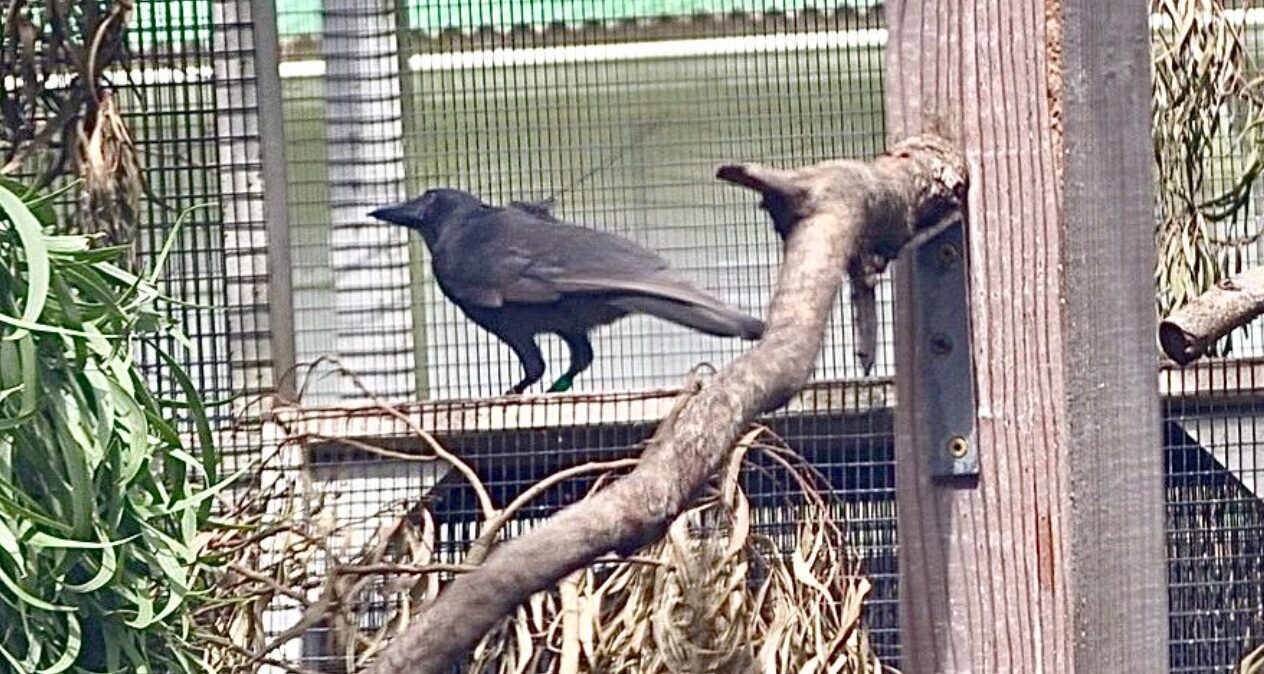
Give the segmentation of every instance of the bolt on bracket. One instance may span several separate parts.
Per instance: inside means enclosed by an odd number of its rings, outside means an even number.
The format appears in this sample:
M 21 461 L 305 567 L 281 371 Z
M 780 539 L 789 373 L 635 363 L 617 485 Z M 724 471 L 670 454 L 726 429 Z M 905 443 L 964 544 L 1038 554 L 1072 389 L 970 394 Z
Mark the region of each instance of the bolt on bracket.
M 968 271 L 966 261 L 963 220 L 959 219 L 921 244 L 914 251 L 912 282 L 914 302 L 915 365 L 919 381 L 915 432 L 927 442 L 932 477 L 941 478 L 977 475 L 981 469 L 976 430 L 976 410 L 969 315 Z

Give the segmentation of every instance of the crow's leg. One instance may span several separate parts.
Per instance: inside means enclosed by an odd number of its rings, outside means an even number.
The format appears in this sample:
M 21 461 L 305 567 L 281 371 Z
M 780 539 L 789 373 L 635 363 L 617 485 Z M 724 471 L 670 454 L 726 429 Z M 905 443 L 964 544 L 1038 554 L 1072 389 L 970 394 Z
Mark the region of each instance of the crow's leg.
M 575 377 L 589 367 L 593 359 L 592 345 L 586 332 L 561 333 L 560 335 L 569 347 L 571 360 L 569 369 L 550 387 L 549 392 L 561 392 L 569 390 L 573 384 Z
M 541 352 L 532 335 L 519 335 L 511 337 L 502 336 L 503 340 L 508 344 L 518 357 L 524 370 L 524 378 L 509 390 L 505 395 L 515 395 L 520 394 L 543 377 L 545 370 L 545 364 Z

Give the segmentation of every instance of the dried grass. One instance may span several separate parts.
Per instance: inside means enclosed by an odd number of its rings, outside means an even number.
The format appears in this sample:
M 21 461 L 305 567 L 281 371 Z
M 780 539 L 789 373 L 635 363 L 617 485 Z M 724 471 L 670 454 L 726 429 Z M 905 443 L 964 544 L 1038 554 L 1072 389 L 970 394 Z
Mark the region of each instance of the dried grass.
M 138 225 L 141 195 L 146 189 L 140 158 L 121 114 L 119 98 L 104 74 L 128 64 L 127 32 L 134 12 L 134 0 L 91 0 L 71 3 L 10 0 L 0 3 L 0 73 L 6 77 L 0 88 L 0 176 L 26 176 L 37 191 L 58 181 L 77 181 L 79 185 L 74 231 L 97 236 L 98 245 L 133 245 Z M 136 267 L 134 248 L 123 262 L 129 267 Z
M 493 674 L 601 672 L 647 674 L 675 672 L 808 672 L 859 673 L 884 671 L 870 645 L 862 621 L 863 602 L 871 588 L 854 558 L 848 555 L 842 529 L 833 521 L 823 495 L 810 489 L 797 511 L 801 519 L 788 552 L 751 524 L 751 507 L 737 480 L 747 451 L 767 451 L 771 448 L 749 442 L 740 444 L 716 492 L 676 520 L 665 538 L 632 558 L 595 565 L 574 574 L 555 592 L 537 595 L 478 646 L 470 672 Z

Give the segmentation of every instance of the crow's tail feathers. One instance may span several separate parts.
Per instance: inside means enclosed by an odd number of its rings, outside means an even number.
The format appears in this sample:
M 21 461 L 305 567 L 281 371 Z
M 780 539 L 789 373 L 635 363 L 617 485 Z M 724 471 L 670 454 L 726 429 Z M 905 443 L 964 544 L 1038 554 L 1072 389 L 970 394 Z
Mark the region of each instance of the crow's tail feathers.
M 722 305 L 715 306 L 683 302 L 654 296 L 635 295 L 617 298 L 609 303 L 630 312 L 648 314 L 711 335 L 725 337 L 738 337 L 748 340 L 755 340 L 761 337 L 765 327 L 763 321 Z

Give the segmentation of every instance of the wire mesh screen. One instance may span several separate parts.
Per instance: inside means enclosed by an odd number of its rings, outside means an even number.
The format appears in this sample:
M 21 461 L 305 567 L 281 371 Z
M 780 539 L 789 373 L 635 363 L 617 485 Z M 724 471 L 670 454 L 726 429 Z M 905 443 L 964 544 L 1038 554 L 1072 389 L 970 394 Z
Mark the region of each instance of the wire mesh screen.
M 218 215 L 213 209 L 187 210 L 217 199 L 219 192 L 217 167 L 217 132 L 209 32 L 193 29 L 199 24 L 190 7 L 188 16 L 152 3 L 141 3 L 125 38 L 128 54 L 102 75 L 110 90 L 109 103 L 129 129 L 139 168 L 134 185 L 118 189 L 119 194 L 134 189 L 140 196 L 133 217 L 121 217 L 114 240 L 135 245 L 141 265 L 147 265 L 169 237 L 173 238 L 163 289 L 188 303 L 171 309 L 183 325 L 194 350 L 205 354 L 226 352 L 227 329 L 223 314 L 210 308 L 223 305 L 225 282 L 223 270 L 224 248 Z M 65 128 L 63 142 L 52 143 L 43 151 L 34 151 L 17 165 L 18 175 L 33 184 L 59 186 L 83 176 L 88 163 L 76 156 L 75 132 L 86 134 L 104 123 L 103 105 L 95 108 L 96 117 Z M 212 358 L 194 359 L 177 344 L 169 340 L 160 347 L 183 356 L 197 385 L 210 398 L 226 398 L 233 390 L 226 364 Z M 158 356 L 151 351 L 143 355 L 157 393 L 174 398 L 181 396 L 175 382 L 161 376 Z M 44 77 L 31 84 L 46 91 L 51 99 L 74 85 L 50 63 Z M 67 196 L 60 203 L 65 221 L 80 224 L 80 201 Z M 108 15 L 107 9 L 91 3 L 84 8 L 84 22 L 101 21 Z M 26 11 L 32 30 L 48 30 L 43 12 Z M 43 133 L 57 132 L 54 116 L 41 115 Z M 11 94 L 18 83 L 5 71 L 4 85 Z M 185 211 L 189 214 L 178 234 L 172 226 Z M 27 111 L 8 107 L 6 113 L 16 118 Z
M 487 506 L 505 508 L 554 474 L 635 456 L 663 413 L 675 402 L 675 394 L 664 392 L 534 400 L 528 403 L 439 403 L 405 407 L 406 418 L 420 427 L 434 430 L 436 439 L 470 466 L 487 492 L 482 496 L 467 476 L 442 462 L 403 458 L 431 454 L 405 420 L 370 407 L 353 412 L 331 410 L 298 413 L 286 424 L 290 439 L 306 443 L 304 464 L 314 490 L 321 492 L 323 516 L 344 525 L 328 545 L 331 559 L 350 560 L 401 512 L 425 510 L 435 562 L 460 563 L 481 533 Z M 847 388 L 814 387 L 811 393 L 836 402 L 828 412 L 801 405 L 766 421 L 774 436 L 784 442 L 785 454 L 749 452 L 740 483 L 749 500 L 754 531 L 787 553 L 793 543 L 806 487 L 785 469 L 786 462 L 806 466 L 815 490 L 822 494 L 873 586 L 864 614 L 873 644 L 885 662 L 898 662 L 893 455 L 889 382 Z M 604 471 L 590 471 L 559 481 L 535 494 L 518 509 L 503 535 L 513 537 L 588 494 Z M 347 640 L 327 626 L 311 631 L 297 656 L 304 662 L 343 671 L 345 654 L 333 646 Z M 356 611 L 368 630 L 400 607 L 388 584 L 358 596 Z M 389 553 L 374 562 L 391 563 Z
M 368 211 L 403 199 L 405 170 L 396 17 L 392 4 L 371 0 L 359 0 L 318 7 L 323 23 L 314 60 L 287 63 L 282 69 L 291 181 L 293 263 L 296 346 L 302 361 L 310 362 L 322 356 L 336 356 L 366 379 L 364 384 L 376 394 L 394 400 L 410 400 L 416 395 L 408 240 L 406 231 L 371 221 Z M 357 397 L 356 391 L 331 389 L 328 381 L 313 380 L 307 396 L 311 400 Z M 293 22 L 296 13 L 292 5 L 284 5 L 278 18 L 283 27 Z
M 474 468 L 501 507 L 557 469 L 634 454 L 658 417 L 634 412 L 646 400 L 663 400 L 699 361 L 721 365 L 746 347 L 741 341 L 702 336 L 651 318 L 629 318 L 594 335 L 595 363 L 577 381 L 574 399 L 449 403 L 498 395 L 523 376 L 515 355 L 446 300 L 433 277 L 428 251 L 416 236 L 410 242 L 408 294 L 396 295 L 397 252 L 404 230 L 381 229 L 366 212 L 435 187 L 464 188 L 490 204 L 552 200 L 554 213 L 566 220 L 624 236 L 662 255 L 689 280 L 748 314 L 763 315 L 773 283 L 780 244 L 752 195 L 714 181 L 715 166 L 740 159 L 795 166 L 829 158 L 873 156 L 884 146 L 881 7 L 847 1 L 771 3 L 718 0 L 708 2 L 307 2 L 279 4 L 297 352 L 300 364 L 333 355 L 386 401 L 434 401 L 410 407 L 423 426 Z M 313 434 L 302 465 L 331 503 L 328 516 L 351 527 L 332 545 L 344 558 L 366 543 L 392 510 L 420 505 L 433 514 L 436 552 L 442 561 L 459 562 L 478 533 L 480 503 L 461 474 L 432 464 L 382 459 L 339 441 L 372 442 L 412 452 L 417 449 L 407 430 L 339 404 L 366 397 L 347 376 L 316 368 L 303 387 L 304 405 L 321 407 Z M 824 385 L 789 414 L 769 423 L 818 472 L 875 589 L 865 614 L 881 656 L 898 657 L 890 383 L 876 378 L 868 383 Z M 777 504 L 795 489 L 775 471 L 755 466 L 746 479 L 762 531 L 783 536 L 795 525 L 793 512 Z M 852 357 L 851 311 L 844 300 L 836 310 L 816 376 L 823 383 L 862 376 Z M 568 480 L 534 499 L 507 530 L 511 536 L 588 493 L 592 480 Z M 412 323 L 404 336 L 393 321 L 388 348 L 365 338 L 344 339 L 344 318 L 402 308 Z M 340 669 L 338 631 L 328 626 L 311 631 L 296 656 L 311 664 Z M 882 319 L 877 376 L 891 373 L 888 280 L 878 289 Z M 360 595 L 358 613 L 367 626 L 388 614 L 384 590 Z M 567 362 L 566 345 L 550 336 L 541 340 L 554 377 Z M 337 146 L 353 132 L 372 140 L 356 154 Z M 414 390 L 379 383 L 408 371 Z M 548 423 L 527 423 L 545 409 Z
M 193 386 L 207 401 L 228 401 L 209 410 L 219 428 L 230 429 L 273 386 L 269 322 L 265 224 L 259 168 L 259 134 L 251 2 L 143 0 L 115 18 L 92 2 L 80 7 L 86 36 L 112 20 L 123 24 L 123 57 L 101 72 L 100 90 L 123 121 L 138 171 L 135 181 L 119 180 L 114 197 L 135 190 L 136 212 L 120 219 L 136 249 L 135 268 L 156 277 L 164 293 L 177 301 L 162 305 L 179 322 L 186 339 L 140 346 L 141 362 L 157 395 L 173 400 L 185 398 L 183 387 L 163 364 L 168 357 L 184 365 Z M 50 157 L 33 157 L 20 174 L 35 182 L 61 185 L 85 175 L 85 160 L 73 157 L 79 144 L 74 140 L 96 134 L 95 128 L 107 124 L 104 105 L 87 108 L 81 119 L 67 102 L 69 123 L 64 134 L 45 151 Z M 77 84 L 48 63 L 38 84 L 52 97 Z M 222 441 L 230 451 L 258 448 L 258 437 L 225 435 Z M 74 222 L 86 202 L 72 199 L 73 189 L 61 202 L 67 222 Z M 44 5 L 15 3 L 12 12 L 27 12 L 27 21 L 40 22 Z M 45 133 L 56 128 L 55 120 L 43 118 Z M 5 87 L 16 86 L 6 72 Z M 108 155 L 104 161 L 126 161 Z
M 1222 346 L 1229 347 L 1227 357 L 1160 374 L 1160 388 L 1164 393 L 1164 412 L 1171 663 L 1173 672 L 1231 672 L 1245 654 L 1264 643 L 1264 548 L 1264 504 L 1259 487 L 1264 476 L 1264 426 L 1259 426 L 1262 403 L 1260 356 L 1264 354 L 1264 333 L 1256 323 L 1234 333 Z M 1262 263 L 1258 234 L 1264 227 L 1260 217 L 1262 193 L 1258 185 L 1251 190 L 1245 211 L 1238 217 L 1208 225 L 1209 235 L 1217 241 L 1217 260 L 1232 274 Z M 1211 147 L 1211 159 L 1205 163 L 1204 193 L 1209 196 L 1227 191 L 1248 166 L 1248 150 L 1239 140 L 1244 111 L 1237 105 L 1221 110 L 1223 127 Z M 1255 0 L 1228 3 L 1227 17 L 1243 39 L 1257 71 L 1264 52 L 1264 11 Z
M 644 411 L 701 360 L 720 366 L 746 347 L 740 341 L 705 337 L 650 318 L 630 318 L 597 333 L 595 365 L 576 382 L 581 396 L 488 403 L 452 402 L 499 394 L 522 375 L 510 350 L 466 319 L 438 290 L 422 242 L 366 216 L 369 210 L 437 186 L 465 188 L 492 204 L 553 198 L 555 213 L 568 220 L 626 236 L 662 254 L 691 281 L 747 313 L 763 315 L 774 280 L 779 244 L 751 195 L 713 180 L 715 165 L 742 159 L 794 166 L 832 157 L 869 157 L 884 147 L 881 6 L 847 1 L 641 0 L 634 2 L 325 1 L 277 2 L 280 90 L 261 88 L 257 4 L 247 0 L 142 0 L 133 16 L 131 72 L 117 80 L 118 100 L 141 156 L 147 185 L 140 225 L 141 256 L 149 258 L 173 237 L 164 278 L 192 346 L 163 345 L 189 366 L 196 387 L 210 400 L 240 398 L 215 410 L 220 428 L 233 428 L 254 396 L 274 387 L 272 310 L 291 299 L 298 362 L 334 355 L 374 393 L 409 407 L 473 467 L 501 505 L 556 469 L 633 454 L 661 413 Z M 1260 500 L 1263 330 L 1235 334 L 1232 357 L 1182 372 L 1164 372 L 1171 653 L 1175 672 L 1228 672 L 1247 649 L 1264 642 L 1264 508 Z M 895 515 L 891 421 L 890 279 L 878 288 L 882 320 L 876 377 L 859 381 L 847 297 L 841 296 L 810 391 L 789 410 L 765 422 L 819 473 L 875 588 L 865 614 L 881 656 L 898 660 Z M 298 469 L 332 497 L 330 516 L 357 525 L 331 549 L 352 550 L 371 538 L 374 513 L 391 504 L 423 504 L 433 516 L 438 554 L 455 562 L 473 537 L 477 503 L 459 475 L 432 463 L 373 458 L 346 443 L 365 438 L 410 452 L 418 448 L 405 430 L 333 404 L 365 396 L 346 376 L 310 376 L 303 402 L 324 406 Z M 744 478 L 763 531 L 776 538 L 793 522 L 794 511 L 781 505 L 796 486 L 754 461 Z M 291 269 L 269 270 L 266 192 L 284 189 L 288 200 Z M 261 101 L 279 102 L 284 122 L 285 185 L 265 181 Z M 592 481 L 577 480 L 540 494 L 509 530 L 517 533 L 588 492 Z M 1240 13 L 1251 51 L 1261 56 L 1264 9 Z M 294 655 L 312 662 L 332 657 L 330 642 L 317 629 Z M 1257 189 L 1248 215 L 1219 234 L 1247 239 L 1260 228 Z M 1226 147 L 1213 180 L 1222 186 L 1243 159 Z M 150 353 L 150 372 L 164 397 L 182 395 Z M 563 343 L 544 340 L 552 375 L 568 357 Z M 1261 242 L 1248 239 L 1240 249 L 1244 267 L 1260 262 Z M 364 594 L 364 621 L 380 619 L 382 597 Z M 261 439 L 254 434 L 232 438 L 233 448 L 256 453 Z M 293 298 L 273 296 L 277 275 L 290 273 Z M 273 618 L 282 630 L 294 616 L 283 611 Z
M 1232 191 L 1251 167 L 1254 142 L 1246 126 L 1250 119 L 1240 101 L 1231 101 L 1219 109 L 1215 118 L 1220 126 L 1207 140 L 1205 160 L 1189 173 L 1191 188 L 1195 189 L 1197 199 L 1211 202 Z M 1214 264 L 1231 276 L 1264 263 L 1264 239 L 1259 235 L 1264 229 L 1264 190 L 1256 180 L 1244 194 L 1244 208 L 1233 216 L 1209 219 L 1204 225 L 1209 254 L 1215 258 Z M 1264 4 L 1256 0 L 1232 0 L 1224 3 L 1226 21 L 1241 40 L 1245 51 L 1241 77 L 1252 79 L 1262 74 L 1260 66 L 1264 61 Z M 1217 346 L 1219 354 L 1242 358 L 1264 358 L 1264 330 L 1252 324 L 1234 331 Z M 1168 30 L 1160 20 L 1152 25 L 1156 32 Z M 1160 281 L 1160 287 L 1171 285 Z M 1160 47 L 1166 43 L 1155 40 Z
M 169 263 L 162 277 L 166 291 L 190 304 L 172 309 L 197 353 L 226 353 L 228 329 L 224 314 L 212 307 L 224 306 L 226 284 L 221 220 L 216 213 L 219 175 L 202 167 L 218 165 L 216 108 L 209 34 L 197 35 L 197 17 L 164 12 L 152 5 L 137 15 L 134 37 L 135 60 L 157 76 L 124 89 L 116 99 L 132 132 L 150 194 L 140 214 L 138 242 L 142 259 L 151 260 L 169 238 L 174 236 Z M 234 393 L 226 362 L 182 352 L 181 345 L 171 342 L 161 345 L 172 354 L 181 354 L 192 378 L 208 398 L 226 398 Z M 174 398 L 183 396 L 176 383 L 163 375 L 160 357 L 148 352 L 143 360 L 149 365 L 157 391 Z M 172 225 L 187 211 L 187 217 L 177 234 Z M 212 207 L 188 211 L 210 201 Z
M 342 218 L 334 192 L 349 170 L 361 210 L 434 187 L 460 187 L 493 204 L 553 199 L 559 217 L 620 234 L 661 253 L 691 281 L 747 313 L 763 314 L 779 244 L 750 195 L 722 185 L 711 177 L 718 163 L 743 159 L 796 165 L 826 158 L 873 155 L 884 143 L 879 14 L 847 1 L 768 6 L 721 0 L 707 3 L 410 3 L 402 8 L 378 1 L 373 26 L 379 35 L 396 25 L 402 51 L 384 41 L 374 55 L 336 53 L 337 32 L 354 3 L 337 3 L 336 10 L 310 3 L 286 3 L 280 10 L 281 26 L 313 32 L 288 37 L 283 73 L 291 164 L 296 318 L 301 362 L 331 353 L 358 355 L 355 368 L 364 376 L 396 370 L 395 348 L 368 350 L 364 339 L 337 344 L 338 313 L 377 310 L 385 296 L 339 291 L 339 258 L 390 266 L 376 238 L 333 241 Z M 521 366 L 508 348 L 469 321 L 437 289 L 423 245 L 412 242 L 411 336 L 417 389 L 423 400 L 498 395 L 522 377 Z M 744 348 L 741 341 L 707 337 L 650 318 L 630 318 L 597 333 L 593 367 L 577 380 L 579 391 L 639 390 L 675 386 L 683 373 L 701 360 L 721 364 Z M 397 143 L 402 132 L 403 154 L 388 155 L 387 143 L 356 161 L 340 155 L 331 143 L 348 116 Z M 843 306 L 833 322 L 818 379 L 836 379 L 859 374 L 851 359 L 849 311 Z M 350 59 L 362 70 L 371 60 L 383 78 L 398 71 L 402 100 L 394 100 L 389 83 L 351 105 L 346 99 L 355 95 L 333 65 Z M 546 358 L 557 375 L 568 358 L 561 340 L 544 337 Z M 395 181 L 404 192 L 370 192 L 384 170 Z M 374 231 L 363 212 L 348 214 L 359 232 Z M 308 400 L 339 395 L 314 381 Z M 878 374 L 889 372 L 889 346 L 880 353 Z M 884 317 L 890 318 L 887 285 L 880 289 Z M 882 324 L 883 345 L 889 345 L 889 320 Z
M 1164 375 L 1161 384 L 1170 392 L 1165 407 L 1165 461 L 1167 468 L 1169 587 L 1173 672 L 1223 672 L 1232 671 L 1241 657 L 1264 641 L 1264 511 L 1260 488 L 1264 487 L 1264 408 L 1260 386 L 1264 384 L 1264 372 L 1258 359 L 1218 362 Z

